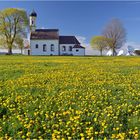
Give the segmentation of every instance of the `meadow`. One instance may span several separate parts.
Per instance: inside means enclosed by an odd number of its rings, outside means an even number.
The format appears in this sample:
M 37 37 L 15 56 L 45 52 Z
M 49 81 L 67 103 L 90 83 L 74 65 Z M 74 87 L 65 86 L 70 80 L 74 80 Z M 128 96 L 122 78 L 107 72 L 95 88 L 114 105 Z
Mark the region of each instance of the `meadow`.
M 74 57 L 52 56 L 48 57 L 42 56 L 0 56 L 0 139 L 24 139 L 28 138 L 33 139 L 82 139 L 82 140 L 87 139 L 93 140 L 94 139 L 140 139 L 140 57 Z

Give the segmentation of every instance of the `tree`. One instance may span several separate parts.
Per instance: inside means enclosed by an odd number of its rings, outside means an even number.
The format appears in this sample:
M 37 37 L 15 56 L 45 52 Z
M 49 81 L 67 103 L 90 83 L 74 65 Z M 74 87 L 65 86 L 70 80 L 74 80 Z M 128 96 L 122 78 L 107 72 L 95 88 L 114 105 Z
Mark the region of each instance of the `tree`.
M 136 55 L 140 55 L 140 50 L 135 50 L 134 52 Z
M 15 42 L 15 46 L 19 46 L 17 47 L 21 50 L 21 54 L 22 54 L 24 46 L 24 42 L 23 38 L 19 37 L 16 37 Z
M 28 17 L 26 11 L 25 11 L 21 9 L 12 8 L 9 8 L 5 9 L 1 11 L 0 12 L 0 38 L 3 40 L 3 44 L 8 48 L 8 54 L 12 54 L 12 50 L 14 42 L 18 39 L 16 38 L 23 38 L 24 35 L 25 37 L 26 30 L 28 26 Z
M 120 20 L 116 19 L 114 19 L 110 21 L 105 28 L 103 32 L 103 34 L 107 39 L 108 37 L 108 45 L 111 50 L 112 48 L 113 55 L 116 55 L 116 49 L 117 49 L 121 48 L 124 43 L 125 43 L 126 39 L 126 32 Z
M 107 38 L 103 36 L 96 36 L 91 39 L 91 43 L 90 43 L 93 49 L 94 48 L 95 48 L 99 50 L 100 52 L 101 57 L 102 55 L 103 50 L 105 50 L 107 46 Z

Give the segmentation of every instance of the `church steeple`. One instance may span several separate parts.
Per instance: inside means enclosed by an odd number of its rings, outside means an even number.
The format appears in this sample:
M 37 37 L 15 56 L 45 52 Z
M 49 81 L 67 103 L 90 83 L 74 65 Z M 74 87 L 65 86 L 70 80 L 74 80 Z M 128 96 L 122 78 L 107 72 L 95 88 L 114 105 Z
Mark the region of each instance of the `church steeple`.
M 30 15 L 30 30 L 31 32 L 36 30 L 36 21 L 37 15 L 35 11 L 33 10 Z

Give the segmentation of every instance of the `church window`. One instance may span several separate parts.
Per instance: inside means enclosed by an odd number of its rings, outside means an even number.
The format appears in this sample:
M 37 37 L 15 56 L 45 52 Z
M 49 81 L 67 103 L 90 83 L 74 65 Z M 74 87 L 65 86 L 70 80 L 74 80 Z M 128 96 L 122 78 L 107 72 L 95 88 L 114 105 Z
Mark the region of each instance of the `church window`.
M 51 46 L 51 51 L 54 51 L 54 46 Z
M 66 46 L 62 46 L 62 51 L 66 51 Z
M 78 50 L 77 48 L 76 52 L 80 51 Z
M 72 46 L 69 46 L 69 51 L 72 51 Z
M 38 48 L 38 44 L 36 44 L 35 46 L 36 50 Z
M 33 26 L 34 22 L 32 19 L 32 24 Z
M 43 52 L 46 52 L 47 51 L 46 44 L 43 44 Z
M 54 51 L 54 44 L 51 44 L 51 51 Z

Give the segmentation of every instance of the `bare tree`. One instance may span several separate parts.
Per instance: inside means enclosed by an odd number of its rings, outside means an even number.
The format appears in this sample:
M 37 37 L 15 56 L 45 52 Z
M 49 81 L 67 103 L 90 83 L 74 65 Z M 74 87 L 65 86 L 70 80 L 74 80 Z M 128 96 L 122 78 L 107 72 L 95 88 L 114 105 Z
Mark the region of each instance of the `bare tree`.
M 119 19 L 114 19 L 110 21 L 107 25 L 103 31 L 103 35 L 107 38 L 108 38 L 108 46 L 111 50 L 112 48 L 113 55 L 116 55 L 116 49 L 118 49 L 122 47 L 122 46 L 126 41 L 126 32 L 124 27 L 123 26 L 123 25 Z

